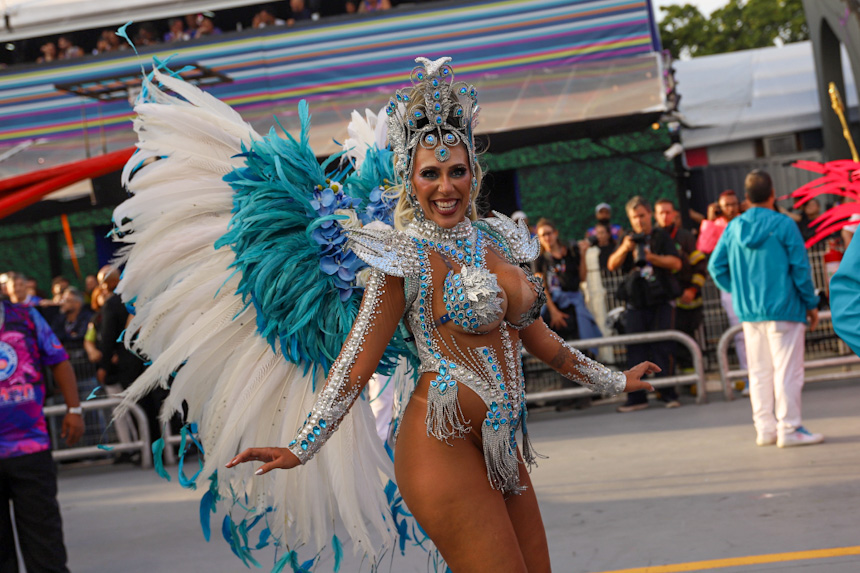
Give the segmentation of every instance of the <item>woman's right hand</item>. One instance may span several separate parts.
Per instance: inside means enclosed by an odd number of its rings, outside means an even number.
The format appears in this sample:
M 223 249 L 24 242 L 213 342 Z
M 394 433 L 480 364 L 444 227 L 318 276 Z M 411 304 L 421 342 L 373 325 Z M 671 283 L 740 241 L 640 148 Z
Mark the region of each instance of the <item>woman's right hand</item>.
M 270 447 L 266 448 L 249 448 L 242 452 L 225 465 L 229 469 L 241 463 L 257 461 L 265 462 L 263 466 L 256 471 L 254 475 L 262 475 L 274 469 L 290 469 L 301 465 L 299 459 L 287 448 Z
M 554 329 L 562 329 L 567 327 L 567 319 L 569 318 L 569 314 L 563 312 L 557 309 L 549 308 L 550 320 L 550 326 Z
M 662 369 L 654 363 L 645 361 L 624 372 L 627 379 L 624 391 L 631 392 L 641 390 L 653 391 L 654 387 L 649 382 L 642 380 L 642 377 L 652 373 L 659 373 Z

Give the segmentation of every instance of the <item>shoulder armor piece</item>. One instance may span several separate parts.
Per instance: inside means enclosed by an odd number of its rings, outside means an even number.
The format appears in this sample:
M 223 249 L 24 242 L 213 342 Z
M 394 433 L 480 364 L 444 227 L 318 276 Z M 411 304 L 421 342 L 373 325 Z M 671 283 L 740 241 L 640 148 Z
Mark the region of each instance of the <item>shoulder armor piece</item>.
M 403 277 L 414 277 L 420 274 L 419 256 L 414 242 L 406 233 L 390 228 L 381 229 L 364 227 L 359 229 L 351 229 L 347 232 L 349 240 L 346 248 L 353 251 L 360 259 L 372 267 L 392 276 Z
M 510 261 L 517 264 L 530 262 L 536 259 L 540 253 L 540 245 L 538 239 L 532 236 L 527 226 L 522 221 L 516 223 L 508 217 L 493 210 L 495 216 L 477 221 L 475 225 L 488 234 L 500 244 L 505 254 Z

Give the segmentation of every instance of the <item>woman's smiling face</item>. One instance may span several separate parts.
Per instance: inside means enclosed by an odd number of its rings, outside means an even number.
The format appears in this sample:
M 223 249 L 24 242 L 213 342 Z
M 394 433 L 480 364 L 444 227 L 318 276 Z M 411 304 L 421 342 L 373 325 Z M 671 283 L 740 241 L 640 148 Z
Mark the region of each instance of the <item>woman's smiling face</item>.
M 444 228 L 451 228 L 466 218 L 471 202 L 470 192 L 472 176 L 469 165 L 468 154 L 464 145 L 460 144 L 450 149 L 449 159 L 443 163 L 436 159 L 434 150 L 418 146 L 415 153 L 411 184 L 419 204 L 424 212 L 425 218 Z

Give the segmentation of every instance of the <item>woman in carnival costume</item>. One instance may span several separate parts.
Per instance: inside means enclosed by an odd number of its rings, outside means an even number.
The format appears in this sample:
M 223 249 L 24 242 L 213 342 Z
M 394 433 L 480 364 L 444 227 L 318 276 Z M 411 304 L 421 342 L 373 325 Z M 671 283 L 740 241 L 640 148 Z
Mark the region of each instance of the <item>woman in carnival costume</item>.
M 473 138 L 478 109 L 476 88 L 454 80 L 448 57 L 433 61 L 418 57 L 410 88 L 397 91 L 387 107 L 388 124 L 354 117 L 346 153 L 355 169 L 332 170 L 335 157 L 319 166 L 307 144 L 308 108 L 300 103 L 301 138 L 257 135 L 227 106 L 170 75 L 155 70 L 136 109 L 140 149 L 124 175 L 133 197 L 116 210 L 117 235 L 130 245 L 120 293 L 137 311 L 126 333 L 128 343 L 153 363 L 128 393 L 127 401 L 173 379 L 163 417 L 187 406 L 188 432 L 205 454 L 197 475 L 180 481 L 210 480 L 200 508 L 204 532 L 219 500 L 229 508 L 221 530 L 239 558 L 252 563 L 251 550 L 270 542 L 288 550 L 275 566 L 299 568 L 297 554 L 307 544 L 320 552 L 330 543 L 337 563 L 340 544 L 333 526 L 339 517 L 351 536 L 356 551 L 376 567 L 385 551 L 427 534 L 453 572 L 550 570 L 549 552 L 538 506 L 527 470 L 537 456 L 529 444 L 521 354 L 523 347 L 568 378 L 607 395 L 652 388 L 640 378 L 658 368 L 645 362 L 626 372 L 613 372 L 564 344 L 540 319 L 544 290 L 526 266 L 538 256 L 538 245 L 525 226 L 500 215 L 478 221 L 474 204 L 482 181 Z M 391 375 L 396 387 L 393 464 L 376 437 L 363 388 L 376 371 Z M 421 528 L 408 527 L 400 496 Z M 165 94 L 168 87 L 183 99 Z

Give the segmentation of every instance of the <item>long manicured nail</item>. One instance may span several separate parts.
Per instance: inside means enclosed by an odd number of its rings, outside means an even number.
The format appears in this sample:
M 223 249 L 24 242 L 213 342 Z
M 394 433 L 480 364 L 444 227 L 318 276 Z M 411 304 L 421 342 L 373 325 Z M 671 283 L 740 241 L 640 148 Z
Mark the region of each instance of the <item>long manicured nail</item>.
M 255 472 L 255 475 L 262 475 L 263 473 L 263 469 L 261 468 Z

